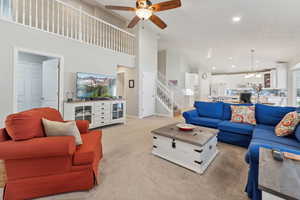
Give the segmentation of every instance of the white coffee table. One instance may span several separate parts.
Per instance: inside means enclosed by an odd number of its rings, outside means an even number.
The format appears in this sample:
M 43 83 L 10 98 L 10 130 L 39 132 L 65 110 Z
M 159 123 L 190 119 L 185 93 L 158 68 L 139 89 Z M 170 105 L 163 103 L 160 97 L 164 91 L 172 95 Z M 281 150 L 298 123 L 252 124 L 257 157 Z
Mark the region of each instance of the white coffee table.
M 217 137 L 218 130 L 204 127 L 197 126 L 194 130 L 188 132 L 179 130 L 176 126 L 179 123 L 175 123 L 152 131 L 153 137 L 153 148 L 152 153 L 155 155 L 177 164 L 191 170 L 201 174 L 206 170 L 209 165 L 214 159 L 218 153 L 217 144 Z

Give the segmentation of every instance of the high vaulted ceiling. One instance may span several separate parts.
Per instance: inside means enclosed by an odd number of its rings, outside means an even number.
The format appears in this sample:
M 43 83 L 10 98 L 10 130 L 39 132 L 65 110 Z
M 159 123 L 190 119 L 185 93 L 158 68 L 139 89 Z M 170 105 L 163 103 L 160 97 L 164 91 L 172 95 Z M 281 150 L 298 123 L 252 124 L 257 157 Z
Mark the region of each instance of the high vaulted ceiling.
M 275 65 L 276 61 L 291 61 L 298 55 L 300 60 L 300 0 L 182 0 L 182 7 L 174 10 L 157 13 L 169 26 L 164 30 L 156 29 L 160 36 L 159 49 L 177 49 L 187 56 L 191 63 L 198 66 L 205 67 L 209 70 L 217 72 L 240 71 L 250 70 L 250 49 L 255 48 L 255 69 L 271 68 Z M 135 0 L 96 0 L 100 3 L 106 5 L 108 4 L 113 5 L 135 6 Z M 132 12 L 118 11 L 118 13 L 130 20 L 136 13 Z M 231 22 L 234 16 L 240 16 L 242 20 L 238 23 Z M 154 4 L 162 1 L 152 0 Z M 215 66 L 215 70 L 211 69 Z

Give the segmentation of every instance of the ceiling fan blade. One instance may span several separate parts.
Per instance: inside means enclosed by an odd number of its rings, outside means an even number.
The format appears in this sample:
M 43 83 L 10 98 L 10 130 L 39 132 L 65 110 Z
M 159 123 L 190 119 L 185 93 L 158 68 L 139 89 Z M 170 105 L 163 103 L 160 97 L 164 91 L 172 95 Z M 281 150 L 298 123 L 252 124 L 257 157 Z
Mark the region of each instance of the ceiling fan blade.
M 140 20 L 141 19 L 137 16 L 135 16 L 130 23 L 129 22 L 128 28 L 133 28 Z
M 169 1 L 163 2 L 156 4 L 153 5 L 149 8 L 153 10 L 153 12 L 157 12 L 162 11 L 173 9 L 180 7 L 181 7 L 181 0 L 173 0 Z
M 135 11 L 136 9 L 136 8 L 121 6 L 116 6 L 108 5 L 106 6 L 105 7 L 105 8 L 113 10 L 130 11 Z
M 167 26 L 167 24 L 161 20 L 158 16 L 154 15 L 153 14 L 150 18 L 151 21 L 155 24 L 162 29 L 165 29 Z

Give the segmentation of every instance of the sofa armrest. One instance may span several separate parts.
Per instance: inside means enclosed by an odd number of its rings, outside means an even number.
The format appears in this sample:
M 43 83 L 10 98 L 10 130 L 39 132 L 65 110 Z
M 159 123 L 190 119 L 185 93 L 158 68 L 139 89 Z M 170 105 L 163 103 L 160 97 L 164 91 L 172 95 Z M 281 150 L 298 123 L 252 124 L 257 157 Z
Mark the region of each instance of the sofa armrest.
M 185 117 L 186 123 L 190 123 L 192 118 L 199 117 L 197 110 L 196 109 L 194 110 L 187 111 L 183 113 L 183 114 L 184 119 Z
M 51 137 L 46 137 L 36 138 L 28 140 L 22 141 L 8 141 L 0 143 L 0 159 L 6 160 L 15 159 L 41 158 L 46 157 L 69 156 L 74 154 L 76 147 L 75 142 L 75 138 L 72 136 L 55 136 Z

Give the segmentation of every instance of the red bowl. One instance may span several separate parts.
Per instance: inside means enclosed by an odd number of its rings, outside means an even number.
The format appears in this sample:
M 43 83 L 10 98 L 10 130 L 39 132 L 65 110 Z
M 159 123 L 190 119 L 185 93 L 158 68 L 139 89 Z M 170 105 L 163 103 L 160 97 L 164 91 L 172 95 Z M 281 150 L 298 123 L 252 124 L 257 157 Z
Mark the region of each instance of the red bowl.
M 178 128 L 182 131 L 193 131 L 194 128 L 184 128 L 180 127 Z

